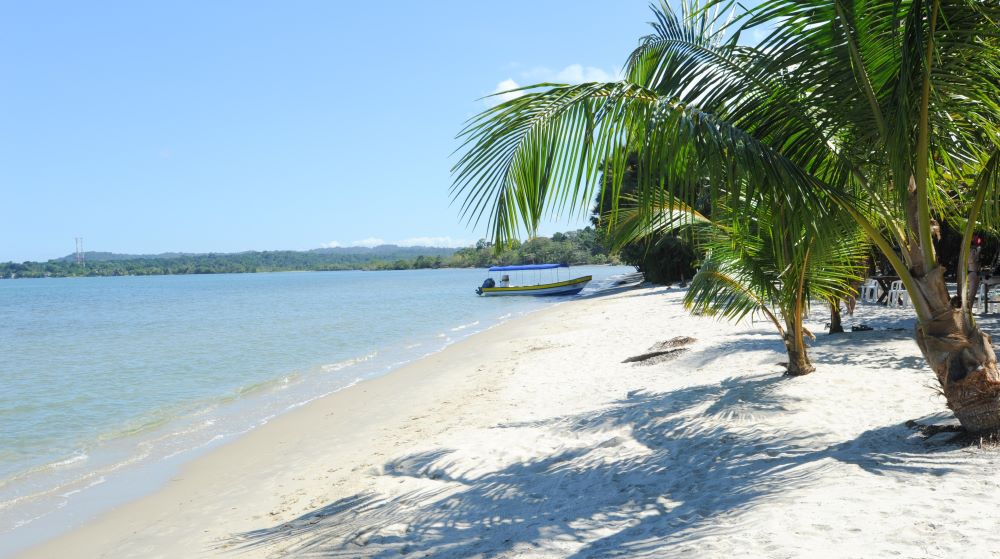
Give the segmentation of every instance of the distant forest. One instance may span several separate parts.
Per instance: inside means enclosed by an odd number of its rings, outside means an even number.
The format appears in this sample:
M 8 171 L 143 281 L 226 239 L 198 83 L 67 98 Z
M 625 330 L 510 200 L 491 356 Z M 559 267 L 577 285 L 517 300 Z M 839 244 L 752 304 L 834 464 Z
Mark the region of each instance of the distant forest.
M 439 268 L 460 268 L 552 262 L 575 265 L 617 263 L 600 242 L 594 229 L 588 227 L 582 230 L 555 234 L 551 237 L 539 237 L 498 250 L 483 239 L 474 247 L 457 249 L 430 247 L 403 247 L 387 245 L 372 248 L 354 247 L 325 248 L 308 251 L 256 251 L 226 254 L 200 254 L 170 253 L 155 255 L 124 255 L 101 252 L 86 252 L 83 264 L 77 263 L 74 255 L 42 262 L 0 263 L 0 279 L 22 278 L 238 273 L 295 271 L 374 270 L 397 270 Z

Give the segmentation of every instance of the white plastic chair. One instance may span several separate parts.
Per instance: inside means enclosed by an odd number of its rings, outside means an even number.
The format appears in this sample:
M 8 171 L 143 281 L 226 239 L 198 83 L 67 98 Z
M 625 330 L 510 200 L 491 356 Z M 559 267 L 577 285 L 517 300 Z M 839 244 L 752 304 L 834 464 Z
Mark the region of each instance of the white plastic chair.
M 984 292 L 989 293 L 985 289 L 981 288 L 977 290 L 976 297 L 973 307 L 974 311 L 983 314 L 987 312 L 987 310 L 992 303 L 993 302 L 988 301 L 986 296 L 984 296 Z
M 903 307 L 911 306 L 910 297 L 907 290 L 903 289 L 900 295 L 899 301 L 899 305 Z
M 872 303 L 877 302 L 880 289 L 877 280 L 869 278 L 863 285 L 861 289 L 861 300 L 865 302 Z
M 909 297 L 901 280 L 892 281 L 887 299 L 887 306 L 905 306 L 909 301 Z M 905 295 L 906 303 L 903 299 Z

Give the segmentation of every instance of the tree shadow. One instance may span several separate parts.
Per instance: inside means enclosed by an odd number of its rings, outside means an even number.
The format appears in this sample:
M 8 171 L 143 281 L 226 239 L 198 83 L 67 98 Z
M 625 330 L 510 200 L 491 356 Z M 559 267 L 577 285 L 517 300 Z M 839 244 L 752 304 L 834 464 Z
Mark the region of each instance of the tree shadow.
M 642 297 L 659 296 L 676 293 L 682 293 L 687 291 L 687 288 L 676 287 L 667 285 L 651 284 L 642 284 L 640 289 L 634 293 L 624 296 L 627 297 Z
M 1000 330 L 1000 312 L 994 312 L 990 314 L 980 314 L 975 316 L 977 325 L 985 331 L 992 335 Z M 994 340 L 995 345 L 999 340 Z M 1000 309 L 1000 305 L 996 308 Z
M 913 348 L 917 348 L 911 329 L 901 330 L 877 330 L 830 335 L 820 334 L 814 340 L 807 340 L 809 358 L 821 372 L 823 365 L 862 365 L 872 371 L 895 369 L 900 370 L 929 371 L 924 358 L 920 355 L 900 356 L 896 351 L 888 350 L 883 345 L 888 341 L 900 341 L 913 342 Z M 716 345 L 718 349 L 711 352 L 701 352 L 689 362 L 696 366 L 705 367 L 731 354 L 746 355 L 750 352 L 774 352 L 775 363 L 786 359 L 785 347 L 778 334 L 762 329 L 730 336 L 724 341 Z M 811 375 L 804 378 L 815 378 Z
M 786 354 L 784 344 L 777 332 L 761 327 L 747 332 L 727 336 L 725 340 L 713 345 L 713 351 L 700 352 L 697 356 L 692 356 L 689 362 L 696 367 L 705 367 L 721 359 L 733 354 L 745 355 L 750 352 L 774 352 L 775 364 L 782 360 L 786 360 Z
M 573 296 L 576 299 L 590 299 L 617 295 L 625 292 L 637 290 L 646 287 L 643 283 L 639 282 L 626 283 L 628 284 L 611 286 L 587 292 L 581 292 L 580 294 Z
M 763 412 L 781 412 L 786 402 L 778 389 L 789 380 L 771 374 L 728 380 L 720 384 L 693 386 L 663 393 L 633 392 L 608 407 L 582 414 L 526 423 L 500 425 L 497 429 L 551 430 L 576 436 L 577 447 L 569 444 L 541 456 L 497 468 L 475 469 L 449 449 L 442 448 L 397 458 L 384 465 L 384 475 L 419 481 L 417 489 L 390 496 L 368 492 L 340 499 L 283 524 L 236 535 L 226 546 L 232 549 L 271 547 L 301 557 L 386 557 L 407 554 L 436 557 L 493 556 L 507 552 L 546 552 L 577 557 L 630 556 L 662 556 L 665 545 L 680 550 L 706 537 L 716 537 L 747 530 L 740 514 L 781 493 L 815 484 L 827 469 L 851 463 L 872 475 L 914 476 L 947 474 L 950 470 L 931 455 L 950 446 L 930 445 L 903 424 L 871 429 L 849 440 L 831 444 L 808 432 L 766 432 L 754 423 L 726 421 L 734 410 L 747 406 Z
M 881 370 L 908 370 L 931 373 L 926 361 L 920 354 L 910 355 L 901 355 L 891 347 L 887 348 L 886 342 L 898 341 L 912 343 L 913 350 L 918 350 L 911 330 L 878 330 L 848 333 L 832 336 L 819 336 L 810 346 L 810 357 L 817 366 L 828 365 L 863 366 L 874 373 Z
M 844 314 L 842 318 L 845 328 L 850 324 L 866 324 L 872 326 L 877 330 L 902 331 L 912 335 L 916 319 L 915 311 L 910 307 L 903 308 L 886 306 L 867 303 L 859 303 L 853 316 Z M 816 318 L 822 321 L 829 322 L 829 310 L 825 308 L 821 310 L 814 306 Z

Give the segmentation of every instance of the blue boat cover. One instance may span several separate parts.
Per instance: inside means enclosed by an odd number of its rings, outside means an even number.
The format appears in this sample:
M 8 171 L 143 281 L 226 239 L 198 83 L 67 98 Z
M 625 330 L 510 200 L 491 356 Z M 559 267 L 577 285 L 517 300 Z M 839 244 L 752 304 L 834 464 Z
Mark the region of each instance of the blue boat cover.
M 569 267 L 568 264 L 533 264 L 529 265 L 498 266 L 496 266 L 489 268 L 489 272 L 502 271 L 533 270 L 551 269 L 563 267 Z

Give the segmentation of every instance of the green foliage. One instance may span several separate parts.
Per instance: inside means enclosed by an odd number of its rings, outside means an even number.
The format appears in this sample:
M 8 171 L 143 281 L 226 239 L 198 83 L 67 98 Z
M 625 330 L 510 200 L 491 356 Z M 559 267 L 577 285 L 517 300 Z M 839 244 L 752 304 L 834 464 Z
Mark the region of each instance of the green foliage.
M 635 267 L 644 274 L 646 280 L 655 283 L 664 284 L 692 278 L 696 270 L 695 266 L 698 256 L 690 235 L 680 236 L 676 229 L 631 236 L 627 242 L 619 242 L 615 252 L 622 261 Z M 637 211 L 635 197 L 638 190 L 638 158 L 634 154 L 628 158 L 624 169 L 618 197 L 618 215 L 614 210 L 615 197 L 605 194 L 611 190 L 615 181 L 613 169 L 608 168 L 602 177 L 602 188 L 595 200 L 590 220 L 597 230 L 601 242 L 610 247 L 616 247 L 615 238 L 622 233 L 610 224 L 621 225 L 621 214 Z
M 517 242 L 509 243 L 498 250 L 493 244 L 481 239 L 475 248 L 459 249 L 453 257 L 457 267 L 486 267 L 498 265 L 553 263 L 566 263 L 571 265 L 619 263 L 618 259 L 610 256 L 598 237 L 597 231 L 589 226 L 581 230 L 564 233 L 555 233 L 552 238 L 537 237 L 521 243 Z
M 832 219 L 819 230 L 807 220 L 798 219 L 792 208 L 778 206 L 768 199 L 754 205 L 755 211 L 750 214 L 735 211 L 724 204 L 717 204 L 713 224 L 702 226 L 701 245 L 708 255 L 685 297 L 685 305 L 702 314 L 713 314 L 732 320 L 739 320 L 752 313 L 761 312 L 774 322 L 779 332 L 801 338 L 800 317 L 814 299 L 829 301 L 851 295 L 851 283 L 861 279 L 869 247 L 858 229 L 844 214 Z
M 520 225 L 531 231 L 546 211 L 577 211 L 590 205 L 602 172 L 612 171 L 613 183 L 602 190 L 612 200 L 612 221 L 620 206 L 627 155 L 638 154 L 637 207 L 651 220 L 655 201 L 666 193 L 688 204 L 708 185 L 708 199 L 716 200 L 721 190 L 742 195 L 729 201 L 748 214 L 758 191 L 766 191 L 776 202 L 793 201 L 815 213 L 834 204 L 846 210 L 889 261 L 911 293 L 921 322 L 943 311 L 937 288 L 920 291 L 916 284 L 937 266 L 931 235 L 933 218 L 967 224 L 962 246 L 966 248 L 974 228 L 1000 223 L 1000 3 L 993 0 L 768 0 L 753 8 L 710 0 L 707 7 L 690 3 L 677 15 L 665 1 L 654 12 L 653 31 L 629 57 L 624 81 L 570 85 L 540 84 L 523 88 L 524 95 L 493 107 L 470 120 L 460 134 L 463 152 L 454 169 L 453 196 L 463 199 L 463 213 L 470 217 L 487 216 L 494 240 L 501 242 L 516 235 Z M 757 46 L 741 45 L 739 37 L 764 36 Z
M 698 256 L 694 247 L 690 240 L 680 236 L 666 234 L 654 239 L 629 243 L 619 251 L 618 256 L 623 262 L 635 266 L 639 271 L 643 272 L 645 280 L 655 283 L 664 284 L 685 280 L 690 280 L 697 270 L 695 264 L 698 260 Z
M 271 251 L 228 254 L 175 254 L 139 256 L 119 255 L 108 253 L 88 253 L 85 265 L 77 264 L 72 256 L 45 262 L 0 263 L 0 278 L 18 278 L 243 273 L 290 271 L 383 270 L 483 267 L 501 264 L 521 264 L 551 262 L 563 262 L 575 265 L 615 262 L 597 239 L 595 231 L 589 227 L 582 230 L 555 234 L 552 238 L 538 237 L 522 244 L 516 243 L 497 255 L 491 244 L 482 239 L 475 247 L 456 249 L 384 246 L 366 250 L 345 248 L 305 251 Z

